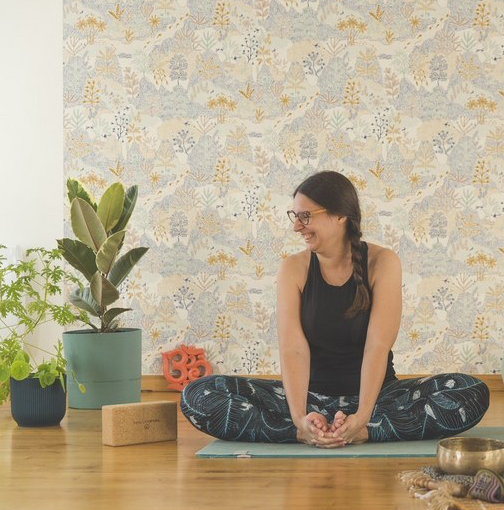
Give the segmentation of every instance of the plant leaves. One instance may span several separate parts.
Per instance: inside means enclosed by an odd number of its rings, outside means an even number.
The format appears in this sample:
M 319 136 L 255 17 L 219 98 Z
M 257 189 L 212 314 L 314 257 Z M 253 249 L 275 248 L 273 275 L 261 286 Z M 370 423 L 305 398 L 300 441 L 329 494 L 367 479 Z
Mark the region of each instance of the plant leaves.
M 98 252 L 96 256 L 96 265 L 99 270 L 106 275 L 110 272 L 112 266 L 115 261 L 118 251 L 119 247 L 123 241 L 126 231 L 122 230 L 110 236 L 103 244 Z
M 135 207 L 138 195 L 138 186 L 134 185 L 129 188 L 126 192 L 124 199 L 124 204 L 121 216 L 116 226 L 114 227 L 113 232 L 114 233 L 125 228 L 130 218 Z
M 98 205 L 97 214 L 101 221 L 106 232 L 109 232 L 119 221 L 122 215 L 125 198 L 125 193 L 122 184 L 118 183 L 114 183 L 104 193 Z
M 138 247 L 140 248 L 135 248 L 129 251 L 123 256 L 117 260 L 117 261 L 113 266 L 108 276 L 109 281 L 117 288 L 124 280 L 138 261 L 149 249 L 145 247 Z
M 9 386 L 10 381 L 3 383 L 0 384 L 0 405 L 4 403 L 6 400 L 9 394 L 10 390 L 10 384 Z
M 98 317 L 101 310 L 100 306 L 98 304 L 94 299 L 92 295 L 89 286 L 83 290 L 78 288 L 70 294 L 69 298 L 70 302 L 78 308 L 86 311 L 92 315 Z
M 68 193 L 67 194 L 70 205 L 74 199 L 78 197 L 84 200 L 92 206 L 95 211 L 98 209 L 96 204 L 90 195 L 80 182 L 74 179 L 69 178 L 67 181 L 67 189 Z
M 29 357 L 28 353 L 24 352 L 23 350 L 19 350 L 16 354 L 14 358 L 14 361 L 19 361 L 28 363 L 29 361 Z
M 2 363 L 0 363 L 0 383 L 4 383 L 5 382 L 9 379 L 10 375 L 10 371 L 8 366 L 6 364 Z
M 89 281 L 90 281 L 97 269 L 96 262 L 96 255 L 90 247 L 78 240 L 74 240 L 67 238 L 57 240 L 58 247 L 62 251 L 63 257 Z
M 133 309 L 129 308 L 112 308 L 108 310 L 104 314 L 103 318 L 103 322 L 105 327 L 108 327 L 112 320 L 117 316 L 122 313 Z
M 103 308 L 107 306 L 115 301 L 119 298 L 119 293 L 116 287 L 99 272 L 97 271 L 93 277 L 91 281 L 91 292 L 96 302 Z
M 59 378 L 63 391 L 66 393 L 65 381 L 63 373 L 60 373 Z
M 64 325 L 75 323 L 76 317 L 73 312 L 68 303 L 66 303 L 62 306 L 56 305 L 50 305 L 51 315 L 52 319 L 60 325 L 66 326 Z
M 76 198 L 72 201 L 71 210 L 71 220 L 72 228 L 75 234 L 84 244 L 89 246 L 96 254 L 107 238 L 107 235 L 100 219 L 95 211 L 87 202 L 80 198 Z
M 114 319 L 109 323 L 108 328 L 110 330 L 116 330 L 118 328 L 119 324 L 119 320 L 118 319 Z
M 41 385 L 44 389 L 44 387 L 52 385 L 56 379 L 56 375 L 51 372 L 44 372 L 39 377 Z
M 29 376 L 30 372 L 30 365 L 24 361 L 17 360 L 12 363 L 10 369 L 10 373 L 12 377 L 16 380 L 20 381 L 25 379 Z

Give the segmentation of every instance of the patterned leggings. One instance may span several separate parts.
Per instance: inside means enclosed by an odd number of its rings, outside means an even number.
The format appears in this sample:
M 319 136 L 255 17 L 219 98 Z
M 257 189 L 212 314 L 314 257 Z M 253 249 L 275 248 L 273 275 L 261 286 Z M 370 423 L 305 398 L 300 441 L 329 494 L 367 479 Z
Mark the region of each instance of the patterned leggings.
M 434 439 L 452 436 L 471 428 L 481 420 L 489 405 L 489 389 L 482 381 L 469 375 L 453 373 L 435 375 L 427 377 L 398 380 L 386 383 L 380 392 L 367 428 L 370 442 Z M 255 379 L 234 376 L 212 375 L 194 381 L 185 387 L 181 397 L 181 410 L 193 426 L 210 435 L 225 440 L 253 442 L 284 443 L 297 442 L 296 435 L 297 430 L 292 421 L 282 382 L 277 380 Z M 331 397 L 308 391 L 307 413 L 314 411 L 324 415 L 330 423 L 340 409 L 347 415 L 356 413 L 358 406 L 358 396 Z

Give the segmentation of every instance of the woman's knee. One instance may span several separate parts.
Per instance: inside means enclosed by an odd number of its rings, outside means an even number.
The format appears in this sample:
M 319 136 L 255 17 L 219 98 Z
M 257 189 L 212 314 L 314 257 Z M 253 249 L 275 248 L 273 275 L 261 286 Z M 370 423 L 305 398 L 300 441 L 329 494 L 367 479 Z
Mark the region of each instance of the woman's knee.
M 460 373 L 453 373 L 449 374 L 442 374 L 445 378 L 445 386 L 451 387 L 450 381 L 453 381 L 453 388 L 457 387 L 463 390 L 472 389 L 475 400 L 476 399 L 482 410 L 482 415 L 487 411 L 490 401 L 490 390 L 486 383 L 477 377 L 468 374 Z
M 211 385 L 216 375 L 208 375 L 192 381 L 183 388 L 180 401 L 181 412 L 186 415 L 189 409 L 195 407 L 200 401 L 209 385 Z
M 487 411 L 490 403 L 490 390 L 486 383 L 480 379 L 476 377 L 472 376 L 467 376 L 472 378 L 474 382 L 475 387 L 477 387 L 480 394 L 480 404 L 484 409 L 483 413 Z

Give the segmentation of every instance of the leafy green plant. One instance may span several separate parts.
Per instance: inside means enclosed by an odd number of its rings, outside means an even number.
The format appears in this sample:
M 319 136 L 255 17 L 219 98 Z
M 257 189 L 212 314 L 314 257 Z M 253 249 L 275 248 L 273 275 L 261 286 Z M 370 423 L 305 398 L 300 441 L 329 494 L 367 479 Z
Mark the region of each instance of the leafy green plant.
M 45 388 L 51 385 L 58 379 L 60 382 L 64 391 L 66 391 L 64 375 L 66 374 L 66 367 L 67 363 L 63 356 L 63 345 L 59 339 L 55 348 L 56 352 L 49 362 L 44 361 L 34 368 L 30 362 L 30 355 L 24 350 L 18 350 L 10 367 L 10 369 L 6 364 L 3 368 L 3 374 L 4 378 L 11 377 L 19 381 L 27 378 L 31 375 L 32 378 L 39 379 L 41 387 Z M 79 389 L 85 393 L 85 386 L 79 383 Z M 73 371 L 72 374 L 75 380 L 75 374 Z
M 70 302 L 78 308 L 101 321 L 99 327 L 88 320 L 87 324 L 96 332 L 115 332 L 119 325 L 117 317 L 132 308 L 108 307 L 120 298 L 118 289 L 135 265 L 147 251 L 146 247 L 133 248 L 120 258 L 117 257 L 123 245 L 127 225 L 136 204 L 139 188 L 135 185 L 125 191 L 121 183 L 114 183 L 106 190 L 98 204 L 94 200 L 88 191 L 77 180 L 67 179 L 67 188 L 71 211 L 71 226 L 77 240 L 67 238 L 56 240 L 64 258 L 85 277 L 89 284 L 85 289 L 80 286 L 70 294 Z
M 43 248 L 26 249 L 26 260 L 6 264 L 6 257 L 0 254 L 0 405 L 6 400 L 10 393 L 10 377 L 20 381 L 30 376 L 38 378 L 43 388 L 52 384 L 58 379 L 65 390 L 64 374 L 66 374 L 66 362 L 62 353 L 62 343 L 58 340 L 54 354 L 32 344 L 27 340 L 38 326 L 52 320 L 62 326 L 79 321 L 88 322 L 87 314 L 81 310 L 76 316 L 68 304 L 58 305 L 53 302 L 53 297 L 61 293 L 60 283 L 70 281 L 80 285 L 79 280 L 61 268 L 59 262 L 62 257 L 60 250 L 47 250 Z M 32 364 L 34 348 L 52 356 L 49 360 L 36 365 Z M 0 244 L 0 250 L 5 250 L 5 246 Z M 82 392 L 86 389 L 79 385 Z

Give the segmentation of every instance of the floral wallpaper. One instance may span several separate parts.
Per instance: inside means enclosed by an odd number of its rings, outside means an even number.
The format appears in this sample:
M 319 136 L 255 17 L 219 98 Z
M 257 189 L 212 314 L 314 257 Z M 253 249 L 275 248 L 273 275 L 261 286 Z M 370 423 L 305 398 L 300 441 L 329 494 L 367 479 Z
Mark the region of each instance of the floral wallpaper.
M 64 0 L 64 96 L 65 176 L 78 178 L 98 197 L 110 183 L 139 184 L 140 195 L 123 250 L 142 244 L 151 248 L 122 289 L 122 304 L 134 307 L 122 324 L 143 328 L 143 373 L 161 374 L 161 352 L 183 344 L 204 347 L 216 373 L 280 373 L 275 312 L 275 274 L 281 258 L 305 248 L 301 237 L 294 235 L 286 214 L 296 184 L 313 172 L 330 169 L 344 173 L 356 186 L 362 203 L 364 240 L 395 249 L 403 263 L 403 319 L 394 351 L 398 373 L 434 373 L 448 370 L 481 373 L 500 372 L 504 332 L 504 172 L 504 2 L 495 0 L 391 0 L 383 2 L 343 0 L 113 0 Z M 67 206 L 65 230 L 70 236 Z

